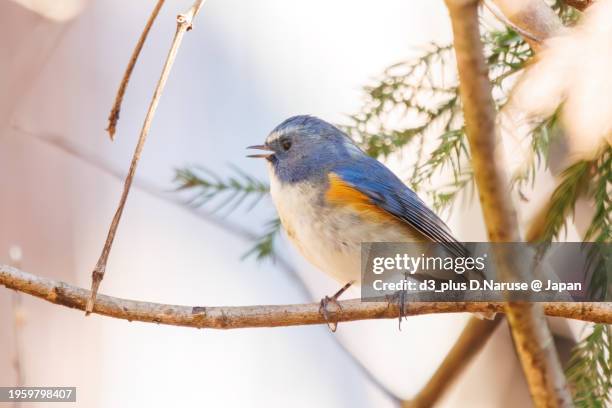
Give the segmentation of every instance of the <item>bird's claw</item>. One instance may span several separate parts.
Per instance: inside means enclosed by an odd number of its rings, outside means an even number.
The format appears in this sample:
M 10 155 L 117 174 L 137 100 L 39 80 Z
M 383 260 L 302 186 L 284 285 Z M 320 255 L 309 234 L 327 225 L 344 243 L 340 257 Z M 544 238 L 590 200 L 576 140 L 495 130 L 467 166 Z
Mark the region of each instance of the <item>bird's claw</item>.
M 351 281 L 346 284 L 337 292 L 331 297 L 327 296 L 321 299 L 320 303 L 319 312 L 324 318 L 329 328 L 332 332 L 336 332 L 338 325 L 338 321 L 334 322 L 330 321 L 330 313 L 328 309 L 329 303 L 334 304 L 337 308 L 336 312 L 342 312 L 342 307 L 338 301 L 338 299 L 355 281 Z
M 342 311 L 342 307 L 335 296 L 330 297 L 328 296 L 323 297 L 320 302 L 319 312 L 324 318 L 329 328 L 333 332 L 337 331 L 338 323 L 337 321 L 330 321 L 330 311 L 327 309 L 330 303 L 336 306 L 338 310 L 336 311 Z
M 393 303 L 397 303 L 399 310 L 398 327 L 401 332 L 401 327 L 402 319 L 406 317 L 406 300 L 407 290 L 400 290 L 391 295 L 386 295 L 386 299 L 389 307 Z

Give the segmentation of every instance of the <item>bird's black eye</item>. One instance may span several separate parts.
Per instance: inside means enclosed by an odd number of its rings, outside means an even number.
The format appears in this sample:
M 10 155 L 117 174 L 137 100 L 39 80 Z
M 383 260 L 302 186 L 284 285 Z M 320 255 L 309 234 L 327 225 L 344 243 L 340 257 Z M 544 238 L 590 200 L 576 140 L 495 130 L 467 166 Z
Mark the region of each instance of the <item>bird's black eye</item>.
M 292 144 L 290 140 L 288 139 L 283 139 L 280 141 L 281 147 L 282 147 L 284 151 L 288 151 L 291 148 Z

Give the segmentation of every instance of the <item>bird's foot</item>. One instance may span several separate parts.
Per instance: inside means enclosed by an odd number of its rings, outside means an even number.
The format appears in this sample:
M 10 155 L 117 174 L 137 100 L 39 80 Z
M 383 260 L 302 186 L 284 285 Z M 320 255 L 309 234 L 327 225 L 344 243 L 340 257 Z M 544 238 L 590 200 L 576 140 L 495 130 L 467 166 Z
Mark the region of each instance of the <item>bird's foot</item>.
M 406 317 L 407 291 L 405 290 L 400 290 L 390 295 L 386 295 L 386 299 L 389 307 L 393 303 L 398 305 L 399 309 L 399 314 L 398 327 L 401 332 L 401 327 L 402 319 Z
M 338 301 L 338 299 L 355 281 L 350 281 L 345 285 L 331 297 L 327 296 L 321 299 L 320 303 L 319 312 L 324 318 L 326 321 L 330 330 L 333 332 L 337 331 L 338 322 L 330 321 L 330 312 L 327 307 L 331 304 L 335 305 L 337 309 L 336 311 L 342 311 L 342 307 Z

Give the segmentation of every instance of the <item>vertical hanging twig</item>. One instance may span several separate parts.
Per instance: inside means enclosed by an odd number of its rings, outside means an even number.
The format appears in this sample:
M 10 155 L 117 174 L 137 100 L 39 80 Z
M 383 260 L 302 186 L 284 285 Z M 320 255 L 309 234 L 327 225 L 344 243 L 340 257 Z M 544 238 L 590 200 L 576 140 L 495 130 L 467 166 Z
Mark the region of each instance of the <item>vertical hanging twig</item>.
M 199 12 L 205 0 L 197 0 L 186 12 L 177 16 L 177 28 L 159 80 L 146 115 L 140 135 L 133 156 L 129 170 L 124 183 L 124 188 L 116 211 L 110 226 L 102 252 L 98 261 L 92 273 L 91 295 L 86 306 L 86 315 L 92 311 L 99 286 L 104 276 L 108 258 L 121 217 L 140 157 L 156 111 L 159 101 L 183 38 L 184 34 L 192 28 L 192 22 Z
M 484 58 L 478 23 L 478 0 L 445 0 L 450 13 L 460 82 L 460 92 L 464 109 L 465 122 L 472 155 L 472 164 L 490 242 L 519 242 L 520 238 L 516 213 L 511 200 L 499 138 L 496 132 L 495 113 L 487 67 Z M 536 304 L 510 302 L 505 308 L 518 352 L 534 403 L 538 407 L 571 407 L 572 403 L 563 372 L 541 306 Z M 520 276 L 522 272 L 517 257 L 510 251 L 496 250 L 494 254 L 500 274 L 507 279 Z
M 111 139 L 114 140 L 114 137 L 117 123 L 119 119 L 122 101 L 129 81 L 134 68 L 149 32 L 165 0 L 158 0 L 145 26 L 133 51 L 116 95 L 115 100 L 108 119 L 108 125 L 107 130 Z
M 13 330 L 14 346 L 13 365 L 15 373 L 15 387 L 23 387 L 25 384 L 25 378 L 22 359 L 22 340 L 21 333 L 25 318 L 22 303 L 22 294 L 14 290 L 11 297 L 13 316 Z M 20 246 L 12 246 L 9 250 L 9 258 L 11 266 L 17 268 L 21 267 L 22 252 Z M 13 403 L 13 407 L 17 408 L 21 406 L 20 402 L 17 401 Z

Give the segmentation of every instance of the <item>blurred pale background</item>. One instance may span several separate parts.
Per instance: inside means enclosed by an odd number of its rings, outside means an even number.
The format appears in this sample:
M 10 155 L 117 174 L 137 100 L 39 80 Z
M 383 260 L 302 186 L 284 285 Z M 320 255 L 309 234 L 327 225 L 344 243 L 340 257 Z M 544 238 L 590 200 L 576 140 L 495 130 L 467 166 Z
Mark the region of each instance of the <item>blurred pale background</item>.
M 123 106 L 115 144 L 110 142 L 103 128 L 126 62 L 155 1 L 28 1 L 14 2 L 0 1 L 0 166 L 0 262 L 7 262 L 9 246 L 18 245 L 23 249 L 23 270 L 87 288 L 121 189 L 121 181 L 103 168 L 124 174 L 175 27 L 174 16 L 189 7 L 190 1 L 167 1 L 153 28 L 131 80 Z M 325 0 L 208 1 L 182 46 L 162 100 L 137 175 L 139 183 L 170 191 L 175 167 L 201 163 L 221 174 L 230 171 L 229 163 L 265 179 L 264 164 L 244 158 L 244 146 L 261 142 L 272 127 L 292 114 L 309 113 L 337 123 L 359 108 L 363 96 L 360 88 L 390 64 L 407 58 L 429 41 L 451 41 L 448 19 L 442 0 L 329 1 Z M 221 331 L 187 329 L 128 322 L 82 313 L 24 296 L 25 322 L 22 334 L 22 363 L 27 385 L 78 386 L 78 407 L 254 406 L 391 407 L 395 403 L 371 383 L 338 346 L 325 326 Z M 310 302 L 286 272 L 272 264 L 239 259 L 252 244 L 186 210 L 135 187 L 130 195 L 101 290 L 105 294 L 136 299 L 191 305 L 241 305 Z M 468 315 L 409 318 L 398 332 L 397 321 L 371 321 L 341 324 L 336 335 L 372 373 L 396 395 L 407 399 L 421 388 L 451 346 Z M 529 406 L 527 392 L 506 327 L 502 326 L 440 405 L 454 407 Z M 0 385 L 14 385 L 15 374 L 11 364 L 15 349 L 9 291 L 1 288 L 0 303 Z M 307 265 L 283 240 L 280 246 L 318 298 L 334 292 L 339 286 Z M 465 241 L 485 239 L 477 206 L 457 213 L 449 222 L 456 234 Z M 270 202 L 265 200 L 248 215 L 238 210 L 229 220 L 258 232 L 274 212 Z

